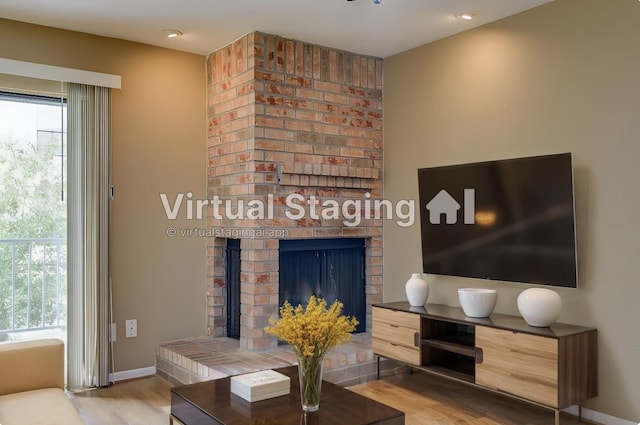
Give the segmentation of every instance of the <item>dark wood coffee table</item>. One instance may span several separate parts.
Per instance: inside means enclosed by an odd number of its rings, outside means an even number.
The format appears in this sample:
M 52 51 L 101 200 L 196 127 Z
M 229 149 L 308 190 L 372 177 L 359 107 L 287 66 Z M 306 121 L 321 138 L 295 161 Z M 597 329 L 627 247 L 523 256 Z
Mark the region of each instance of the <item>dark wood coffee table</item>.
M 291 387 L 290 394 L 266 400 L 251 403 L 230 392 L 230 378 L 225 378 L 171 388 L 171 408 L 170 425 L 176 420 L 185 425 L 337 425 L 343 424 L 354 425 L 376 424 L 391 425 L 404 425 L 405 421 L 403 412 L 380 403 L 323 380 L 321 392 L 320 408 L 317 412 L 304 415 L 301 407 L 297 367 L 293 366 L 276 370 L 290 377 Z

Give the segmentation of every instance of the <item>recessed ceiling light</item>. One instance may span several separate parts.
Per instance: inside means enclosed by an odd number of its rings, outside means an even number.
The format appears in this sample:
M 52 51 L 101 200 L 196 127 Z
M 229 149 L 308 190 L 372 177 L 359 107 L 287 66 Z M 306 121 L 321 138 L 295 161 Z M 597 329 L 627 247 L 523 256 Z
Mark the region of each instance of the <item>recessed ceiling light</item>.
M 466 11 L 456 15 L 457 18 L 465 20 L 470 20 L 472 19 L 480 13 L 476 11 Z
M 374 4 L 378 5 L 382 3 L 382 0 L 372 0 Z M 348 2 L 355 2 L 360 0 L 345 0 Z
M 165 34 L 166 37 L 170 38 L 174 38 L 182 36 L 183 34 L 181 31 L 173 29 L 165 29 L 161 31 Z

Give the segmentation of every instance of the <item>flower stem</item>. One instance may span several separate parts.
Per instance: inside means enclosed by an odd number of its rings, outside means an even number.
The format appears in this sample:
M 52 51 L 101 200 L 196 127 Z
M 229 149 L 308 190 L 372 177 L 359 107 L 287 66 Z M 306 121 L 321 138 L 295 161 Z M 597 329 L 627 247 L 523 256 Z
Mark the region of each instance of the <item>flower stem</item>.
M 322 378 L 322 357 L 308 357 L 300 356 L 298 359 L 299 367 L 300 389 L 302 407 L 306 411 L 313 411 L 318 410 Z

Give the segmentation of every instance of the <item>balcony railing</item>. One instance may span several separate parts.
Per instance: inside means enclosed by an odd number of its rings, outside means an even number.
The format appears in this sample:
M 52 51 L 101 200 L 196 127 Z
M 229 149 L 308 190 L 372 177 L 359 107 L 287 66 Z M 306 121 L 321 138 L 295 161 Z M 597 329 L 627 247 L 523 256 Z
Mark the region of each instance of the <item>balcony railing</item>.
M 67 307 L 67 257 L 66 242 L 64 238 L 41 238 L 37 239 L 0 239 L 0 340 L 5 339 L 11 334 L 50 330 L 53 332 L 66 327 Z

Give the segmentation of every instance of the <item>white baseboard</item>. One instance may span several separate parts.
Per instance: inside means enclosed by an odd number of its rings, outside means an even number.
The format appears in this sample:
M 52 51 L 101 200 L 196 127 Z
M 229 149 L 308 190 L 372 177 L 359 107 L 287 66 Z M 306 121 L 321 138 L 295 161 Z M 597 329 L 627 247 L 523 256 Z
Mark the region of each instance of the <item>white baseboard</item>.
M 582 410 L 582 417 L 588 420 L 599 423 L 609 425 L 640 425 L 638 423 L 619 418 L 596 411 L 584 408 Z M 564 411 L 576 416 L 578 415 L 578 406 L 571 406 L 571 407 L 564 409 Z
M 151 376 L 156 374 L 156 367 L 154 366 L 143 368 L 128 370 L 111 373 L 109 377 L 110 382 L 115 382 L 132 379 L 144 377 Z

